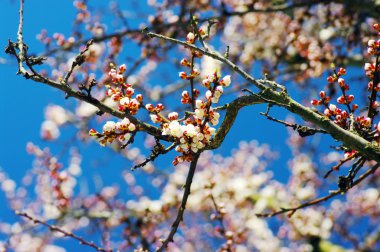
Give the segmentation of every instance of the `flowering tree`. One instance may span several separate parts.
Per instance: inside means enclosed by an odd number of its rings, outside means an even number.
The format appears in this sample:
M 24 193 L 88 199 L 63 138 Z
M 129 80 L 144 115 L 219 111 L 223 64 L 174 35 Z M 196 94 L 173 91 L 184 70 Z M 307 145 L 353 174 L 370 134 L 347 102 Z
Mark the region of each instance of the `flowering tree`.
M 132 22 L 114 2 L 108 12 L 100 11 L 89 1 L 73 1 L 77 13 L 72 34 L 67 35 L 43 30 L 36 37 L 47 49 L 33 56 L 24 35 L 24 1 L 20 0 L 20 18 L 16 41 L 9 40 L 5 51 L 17 62 L 19 74 L 29 82 L 36 82 L 62 91 L 66 99 L 75 100 L 75 106 L 48 105 L 45 114 L 46 119 L 41 126 L 41 138 L 51 141 L 59 139 L 61 127 L 75 127 L 77 132 L 75 141 L 99 143 L 99 153 L 104 152 L 102 146 L 130 161 L 132 170 L 123 171 L 124 184 L 100 187 L 94 192 L 82 193 L 76 184 L 81 174 L 81 156 L 79 149 L 71 148 L 69 164 L 65 165 L 50 151 L 29 143 L 26 150 L 37 159 L 19 187 L 4 172 L 0 172 L 0 182 L 11 207 L 21 218 L 15 223 L 2 222 L 0 231 L 9 237 L 2 244 L 4 251 L 65 251 L 64 247 L 56 244 L 64 237 L 80 243 L 80 250 L 90 248 L 101 251 L 343 251 L 350 249 L 369 252 L 380 248 L 378 170 L 380 159 L 380 125 L 378 115 L 380 37 L 380 25 L 376 23 L 380 7 L 377 1 L 272 1 L 153 1 L 143 5 L 141 23 Z M 255 141 L 243 142 L 228 156 L 222 156 L 213 151 L 222 146 L 231 128 L 241 128 L 236 119 L 242 108 L 256 105 L 263 109 L 261 115 L 254 114 L 242 123 L 258 124 L 268 119 L 289 129 L 288 147 L 291 151 L 288 164 L 282 164 L 281 170 L 290 169 L 286 182 L 278 180 L 270 164 L 280 155 L 270 147 Z M 155 162 L 161 155 L 171 160 L 158 167 Z M 114 27 L 108 21 L 110 17 L 117 20 Z M 142 178 L 149 178 L 149 183 L 139 184 Z M 269 128 L 264 134 L 275 134 Z M 143 14 L 153 11 L 154 15 Z

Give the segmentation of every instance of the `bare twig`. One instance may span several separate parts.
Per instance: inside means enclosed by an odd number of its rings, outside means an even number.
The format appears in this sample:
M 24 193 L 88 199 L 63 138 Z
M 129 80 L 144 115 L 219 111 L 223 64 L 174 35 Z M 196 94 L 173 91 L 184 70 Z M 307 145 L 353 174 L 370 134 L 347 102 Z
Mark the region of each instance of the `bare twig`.
M 216 216 L 214 217 L 218 220 L 220 227 L 221 227 L 220 232 L 222 235 L 225 235 L 226 228 L 225 230 L 223 215 L 224 215 L 216 202 L 215 198 L 212 193 L 212 188 L 210 188 L 210 198 L 212 201 L 214 208 L 216 212 Z
M 73 62 L 71 67 L 64 78 L 64 84 L 68 85 L 68 81 L 76 66 L 79 66 L 83 64 L 85 60 L 85 56 L 84 54 L 88 51 L 89 47 L 93 44 L 93 40 L 91 40 L 87 42 L 85 49 L 84 49 L 78 54 Z
M 318 198 L 307 202 L 296 207 L 290 208 L 282 208 L 281 210 L 268 213 L 260 214 L 256 214 L 257 217 L 267 218 L 268 217 L 272 217 L 281 214 L 285 213 L 290 212 L 288 216 L 291 217 L 297 210 L 305 208 L 310 206 L 315 205 L 328 200 L 338 195 L 346 192 L 349 188 L 345 189 L 341 189 L 334 191 L 328 195 L 323 197 Z M 377 164 L 367 171 L 361 175 L 358 179 L 353 182 L 350 188 L 351 188 L 357 185 L 363 180 L 373 173 L 380 167 L 380 163 L 377 163 Z
M 112 252 L 112 250 L 105 249 L 98 246 L 92 242 L 87 241 L 81 237 L 74 234 L 72 232 L 66 231 L 59 227 L 54 225 L 51 225 L 44 221 L 35 218 L 24 212 L 22 212 L 16 211 L 16 214 L 20 216 L 24 217 L 28 219 L 36 224 L 40 224 L 44 226 L 49 228 L 52 231 L 61 233 L 65 236 L 70 237 L 76 240 L 81 244 L 86 245 L 93 248 L 98 251 L 107 252 Z
M 300 136 L 303 137 L 309 136 L 313 135 L 317 133 L 321 133 L 325 134 L 327 133 L 325 130 L 307 127 L 308 126 L 304 126 L 294 123 L 289 123 L 285 121 L 277 119 L 268 115 L 267 113 L 261 113 L 263 112 L 259 113 L 264 116 L 269 120 L 277 122 L 283 124 L 287 127 L 289 127 L 293 128 L 293 130 L 297 131 Z
M 158 142 L 157 142 L 149 157 L 144 160 L 143 162 L 136 165 L 131 168 L 132 171 L 140 167 L 144 167 L 147 163 L 153 161 L 160 155 L 168 153 L 170 151 L 176 147 L 178 145 L 175 143 L 166 148 Z
M 339 170 L 340 167 L 347 162 L 359 156 L 357 155 L 359 154 L 355 154 L 353 155 L 348 157 L 344 159 L 339 161 L 339 163 L 331 168 L 324 176 L 325 180 L 333 171 L 335 171 Z

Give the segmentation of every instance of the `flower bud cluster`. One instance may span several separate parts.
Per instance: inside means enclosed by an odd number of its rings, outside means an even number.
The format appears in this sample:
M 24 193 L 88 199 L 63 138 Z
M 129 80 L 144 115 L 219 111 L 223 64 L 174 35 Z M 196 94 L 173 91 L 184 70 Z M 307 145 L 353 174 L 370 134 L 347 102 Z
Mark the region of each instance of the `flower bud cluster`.
M 191 32 L 189 32 L 186 37 L 186 43 L 190 44 L 194 44 L 198 36 L 198 35 Z M 200 57 L 204 55 L 201 52 L 193 50 L 194 49 L 190 49 L 192 56 L 198 58 L 196 57 Z M 200 32 L 201 36 L 205 35 L 205 32 L 202 30 L 200 30 Z M 182 60 L 181 63 L 182 65 Z
M 380 71 L 380 64 L 378 65 L 377 70 L 375 68 L 376 68 L 375 63 L 365 63 L 364 68 L 366 76 L 372 79 L 374 78 L 374 75 L 376 71 L 378 71 L 376 72 Z
M 77 1 L 77 0 L 73 2 L 74 7 L 76 8 L 78 12 L 76 16 L 76 22 L 82 22 L 89 18 L 90 16 L 90 12 L 88 10 L 86 3 L 86 1 Z
M 375 126 L 375 130 L 371 132 L 373 119 L 374 115 L 378 114 L 377 110 L 380 106 L 380 102 L 376 101 L 377 94 L 380 90 L 380 83 L 374 83 L 376 73 L 380 72 L 380 65 L 376 63 L 365 63 L 364 68 L 366 76 L 370 78 L 368 85 L 368 89 L 370 92 L 370 103 L 368 107 L 368 112 L 366 116 L 358 116 L 354 117 L 353 114 L 358 108 L 357 104 L 350 105 L 354 99 L 354 95 L 345 93 L 349 90 L 349 86 L 342 77 L 342 76 L 346 74 L 346 69 L 341 68 L 332 75 L 328 76 L 327 80 L 329 84 L 337 83 L 341 89 L 342 93 L 337 99 L 337 103 L 347 106 L 348 112 L 339 108 L 333 104 L 329 104 L 330 98 L 326 96 L 325 92 L 321 91 L 319 95 L 320 99 L 319 100 L 315 99 L 311 101 L 312 106 L 325 105 L 324 115 L 328 117 L 341 127 L 345 129 L 355 130 L 360 135 L 368 140 L 380 142 L 380 123 Z M 379 57 L 380 53 L 380 40 L 372 39 L 368 41 L 368 54 Z M 350 150 L 345 153 L 345 159 L 352 157 L 358 152 L 355 150 Z M 376 24 L 372 27 L 377 31 L 380 37 L 380 24 Z
M 315 106 L 325 104 L 323 105 L 327 105 L 330 101 L 330 97 L 326 95 L 325 91 L 320 91 L 319 95 L 320 97 L 320 99 L 318 100 L 315 99 L 311 100 L 311 105 Z
M 183 155 L 177 157 L 173 160 L 173 164 L 176 165 L 179 163 L 186 161 L 191 161 L 192 154 L 197 152 L 205 147 L 215 133 L 215 128 L 211 127 L 208 122 L 204 124 L 199 124 L 193 118 L 189 118 L 189 120 L 185 120 L 183 124 L 177 120 L 173 120 L 169 123 L 165 123 L 162 125 L 163 129 L 163 135 L 168 135 L 174 137 L 178 140 L 178 145 L 175 150 Z
M 181 95 L 181 104 L 191 104 L 194 110 L 192 116 L 182 120 L 178 120 L 178 112 L 172 112 L 168 114 L 168 118 L 164 118 L 160 113 L 164 108 L 160 103 L 156 106 L 148 103 L 145 107 L 150 112 L 150 116 L 153 123 L 161 123 L 162 134 L 175 138 L 177 142 L 176 151 L 182 153 L 173 160 L 173 165 L 186 161 L 191 161 L 193 154 L 198 152 L 206 147 L 213 135 L 215 135 L 216 129 L 211 126 L 216 126 L 219 122 L 220 115 L 216 110 L 211 107 L 211 103 L 217 103 L 224 91 L 223 87 L 227 87 L 232 83 L 230 74 L 221 78 L 216 71 L 208 76 L 200 83 L 207 89 L 204 95 L 205 99 L 198 99 L 200 94 L 199 90 L 194 88 L 191 93 L 185 90 Z M 183 79 L 192 80 L 201 73 L 199 70 L 194 68 L 192 63 L 184 57 L 180 62 L 181 65 L 191 69 L 190 75 L 183 71 L 179 73 L 179 77 Z M 189 32 L 186 42 L 190 44 L 194 43 L 197 35 Z M 193 58 L 202 56 L 190 48 Z M 205 35 L 204 30 L 200 31 L 201 36 Z
M 380 39 L 376 41 L 377 40 L 372 39 L 368 41 L 368 46 L 367 51 L 369 55 L 380 55 Z
M 74 44 L 75 40 L 75 38 L 74 37 L 70 37 L 66 39 L 64 35 L 60 33 L 54 33 L 53 35 L 53 39 L 55 40 L 57 45 L 63 47 L 69 48 L 70 47 Z
M 348 128 L 348 122 L 347 120 L 349 117 L 348 111 L 342 110 L 335 105 L 334 104 L 330 104 L 324 111 L 324 115 L 335 118 L 334 121 L 337 124 L 343 128 Z
M 179 73 L 179 77 L 183 79 L 188 80 L 193 79 L 199 75 L 200 73 L 199 69 L 194 68 L 191 72 L 192 73 L 188 74 L 187 73 L 183 71 Z M 185 60 L 184 58 L 183 60 Z
M 157 123 L 162 122 L 166 120 L 166 119 L 159 113 L 165 109 L 163 108 L 165 108 L 163 104 L 160 103 L 155 106 L 152 104 L 146 104 L 145 107 L 150 113 L 150 117 L 152 121 L 152 122 Z M 177 115 L 178 117 L 178 114 Z
M 177 120 L 179 115 L 175 112 L 168 114 L 169 122 L 165 122 L 158 114 L 152 114 L 151 117 L 152 121 L 156 123 L 161 121 L 163 130 L 163 135 L 168 135 L 177 138 L 179 144 L 175 150 L 183 154 L 175 158 L 173 162 L 174 165 L 186 161 L 190 161 L 193 153 L 196 153 L 205 147 L 215 133 L 216 129 L 212 127 L 219 123 L 220 114 L 210 106 L 213 103 L 217 103 L 223 91 L 223 87 L 228 87 L 231 82 L 231 77 L 228 75 L 221 79 L 215 70 L 215 73 L 209 75 L 202 81 L 202 85 L 207 88 L 204 97 L 207 99 L 196 99 L 199 95 L 199 91 L 196 89 L 193 90 L 193 97 L 195 106 L 194 115 L 184 120 L 182 124 Z M 182 91 L 181 102 L 184 104 L 192 104 L 192 98 L 188 91 Z M 153 105 L 146 108 L 152 113 L 157 112 Z M 185 58 L 182 62 L 186 62 Z M 181 64 L 187 66 L 187 64 Z
M 126 69 L 126 65 L 124 64 L 119 66 L 118 71 L 114 68 L 111 69 L 108 74 L 111 78 L 111 82 L 117 87 L 111 87 L 109 86 L 106 92 L 107 96 L 112 98 L 112 100 L 119 103 L 118 109 L 123 112 L 129 110 L 130 114 L 135 115 L 140 108 L 143 101 L 143 97 L 140 93 L 134 96 L 135 92 L 131 85 L 125 82 L 125 78 L 123 75 Z
M 136 125 L 130 122 L 129 118 L 124 118 L 121 122 L 108 121 L 104 124 L 102 133 L 97 132 L 94 128 L 89 131 L 89 135 L 94 137 L 101 140 L 99 140 L 100 145 L 104 146 L 108 143 L 112 143 L 115 139 L 117 139 L 123 144 L 127 142 L 131 137 L 131 133 L 135 132 L 136 128 Z
M 342 110 L 335 105 L 330 103 L 331 98 L 327 96 L 325 91 L 320 91 L 319 95 L 321 99 L 317 100 L 315 99 L 311 100 L 311 105 L 315 106 L 322 105 L 326 107 L 324 111 L 324 115 L 329 116 L 327 117 L 333 118 L 335 123 L 344 128 L 347 129 L 349 125 L 348 124 L 349 114 L 346 110 Z M 357 104 L 350 105 L 354 99 L 354 95 L 350 94 L 348 96 L 345 92 L 349 90 L 349 85 L 345 81 L 345 79 L 341 77 L 346 74 L 346 68 L 340 68 L 332 75 L 328 76 L 327 81 L 332 84 L 337 83 L 341 89 L 342 95 L 337 98 L 337 103 L 347 105 L 350 111 L 354 112 L 358 108 Z
M 181 102 L 183 104 L 192 104 L 192 99 L 189 94 L 187 90 L 183 91 L 181 97 L 182 95 Z M 193 98 L 196 99 L 199 95 L 200 93 L 198 89 L 193 89 Z
M 359 117 L 355 117 L 357 118 L 355 119 L 357 123 L 361 126 L 365 128 L 367 128 L 371 127 L 371 118 L 363 116 L 357 116 Z

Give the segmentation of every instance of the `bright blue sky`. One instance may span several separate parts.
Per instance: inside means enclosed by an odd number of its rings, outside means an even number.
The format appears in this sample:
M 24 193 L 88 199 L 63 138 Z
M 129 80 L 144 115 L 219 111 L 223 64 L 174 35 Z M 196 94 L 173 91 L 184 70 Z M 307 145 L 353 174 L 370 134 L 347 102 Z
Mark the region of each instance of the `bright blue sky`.
M 27 170 L 31 168 L 33 158 L 25 152 L 26 142 L 31 141 L 42 147 L 52 145 L 40 140 L 40 126 L 44 116 L 44 107 L 48 104 L 67 104 L 63 93 L 41 84 L 26 80 L 20 76 L 16 76 L 17 67 L 14 60 L 5 55 L 4 50 L 8 39 L 16 40 L 18 21 L 18 1 L 0 0 L 0 42 L 1 46 L 0 57 L 0 81 L 2 89 L 0 103 L 0 110 L 2 117 L 2 122 L 0 126 L 1 137 L 0 146 L 0 166 L 10 177 L 18 182 Z M 282 156 L 275 162 L 270 166 L 277 178 L 284 179 L 288 171 L 286 162 L 289 158 L 290 151 L 286 146 L 287 131 L 283 126 L 264 119 L 258 113 L 266 110 L 266 106 L 256 106 L 242 109 L 235 124 L 226 139 L 222 147 L 217 151 L 225 155 L 229 155 L 231 150 L 237 147 L 239 141 L 256 139 L 261 143 L 270 143 L 272 149 Z M 25 8 L 25 19 L 24 34 L 25 42 L 29 45 L 31 52 L 41 52 L 42 48 L 35 37 L 44 27 L 51 33 L 60 32 L 66 35 L 70 34 L 75 12 L 71 1 L 61 0 L 57 1 L 27 0 Z M 126 168 L 121 159 L 118 159 L 108 166 L 106 170 L 92 169 L 91 157 L 101 155 L 107 151 L 101 148 L 96 143 L 89 146 L 80 145 L 81 151 L 86 159 L 83 164 L 83 169 L 88 169 L 90 176 L 94 174 L 100 174 L 106 183 L 110 184 L 114 181 L 120 180 L 120 173 L 122 169 Z M 6 208 L 2 207 L 0 211 L 0 220 L 15 219 L 14 215 Z M 63 132 L 62 138 L 72 136 L 73 131 L 68 130 Z M 53 145 L 53 150 L 60 150 L 63 146 Z M 0 193 L 0 204 L 4 203 L 4 196 Z M 112 167 L 112 174 L 108 171 Z M 165 165 L 170 166 L 170 162 Z

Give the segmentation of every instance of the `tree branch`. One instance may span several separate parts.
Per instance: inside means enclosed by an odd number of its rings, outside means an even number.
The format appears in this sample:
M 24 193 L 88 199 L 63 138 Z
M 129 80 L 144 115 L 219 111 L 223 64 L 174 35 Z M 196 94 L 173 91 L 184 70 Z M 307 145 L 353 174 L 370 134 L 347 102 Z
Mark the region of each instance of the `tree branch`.
M 89 242 L 83 239 L 83 238 L 76 235 L 71 232 L 66 231 L 61 228 L 54 225 L 51 225 L 44 221 L 39 220 L 31 216 L 24 212 L 22 212 L 16 211 L 15 213 L 20 216 L 24 217 L 28 219 L 36 224 L 40 224 L 47 227 L 52 231 L 61 233 L 65 236 L 70 237 L 76 240 L 81 244 L 86 245 L 93 248 L 98 251 L 107 252 L 112 252 L 112 250 L 110 249 L 105 249 L 98 246 L 92 242 Z
M 190 48 L 220 61 L 228 66 L 234 71 L 240 75 L 246 80 L 261 90 L 257 95 L 259 97 L 276 105 L 283 107 L 289 111 L 302 117 L 306 121 L 312 122 L 312 123 L 328 132 L 333 138 L 342 142 L 345 146 L 358 151 L 368 159 L 380 162 L 380 147 L 371 143 L 358 135 L 342 128 L 325 116 L 319 114 L 308 107 L 302 105 L 291 98 L 286 92 L 286 90 L 278 91 L 273 87 L 283 87 L 283 86 L 273 81 L 263 80 L 257 80 L 235 64 L 218 53 L 210 50 L 205 50 L 194 45 L 186 43 L 186 42 L 150 32 L 146 32 L 146 35 L 150 37 L 154 37 L 184 46 Z
M 264 100 L 257 96 L 242 96 L 227 104 L 221 107 L 215 109 L 218 110 L 226 110 L 226 114 L 221 124 L 212 140 L 206 147 L 206 149 L 217 149 L 223 142 L 226 136 L 234 123 L 240 109 L 243 107 L 250 105 L 265 103 Z
M 169 234 L 161 246 L 157 251 L 157 252 L 161 252 L 165 250 L 170 242 L 173 242 L 174 235 L 176 234 L 178 228 L 181 221 L 183 221 L 183 217 L 186 206 L 187 200 L 191 192 L 191 186 L 192 182 L 195 172 L 197 164 L 199 158 L 201 153 L 196 153 L 194 155 L 190 165 L 189 171 L 186 180 L 185 187 L 182 199 L 181 204 L 178 210 L 177 216 L 171 227 L 171 230 Z
M 290 212 L 289 217 L 291 217 L 297 210 L 308 207 L 314 205 L 315 205 L 328 200 L 338 195 L 346 192 L 348 190 L 344 189 L 340 189 L 333 192 L 326 196 L 322 197 L 312 200 L 293 208 L 282 208 L 281 210 L 263 214 L 256 214 L 257 217 L 265 217 L 263 218 L 272 217 L 281 214 L 285 213 Z M 351 188 L 357 185 L 363 180 L 373 173 L 380 167 L 380 163 L 378 163 L 370 169 L 365 172 L 359 178 L 353 182 Z

